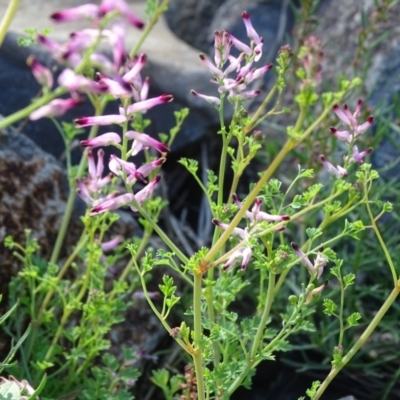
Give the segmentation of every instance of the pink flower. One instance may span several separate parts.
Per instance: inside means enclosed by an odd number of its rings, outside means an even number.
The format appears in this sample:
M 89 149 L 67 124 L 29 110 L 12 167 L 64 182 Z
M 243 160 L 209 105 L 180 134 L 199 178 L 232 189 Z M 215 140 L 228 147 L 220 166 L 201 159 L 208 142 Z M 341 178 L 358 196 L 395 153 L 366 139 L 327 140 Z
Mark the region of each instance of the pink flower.
M 133 13 L 125 0 L 103 0 L 100 6 L 100 14 L 103 16 L 111 12 L 116 11 L 120 13 L 122 17 L 126 18 L 131 25 L 136 27 L 141 30 L 144 26 L 144 23 Z
M 161 166 L 161 165 L 167 160 L 163 157 L 160 158 L 146 164 L 144 164 L 137 169 L 137 171 L 142 177 L 146 177 L 155 169 Z
M 52 19 L 56 22 L 65 22 L 78 21 L 84 19 L 89 19 L 96 20 L 99 16 L 99 6 L 88 3 L 90 4 L 85 4 L 58 12 L 52 14 L 50 17 Z
M 81 141 L 80 144 L 85 147 L 95 148 L 96 147 L 113 145 L 117 144 L 121 142 L 121 138 L 117 133 L 111 132 L 109 132 L 98 136 L 91 139 Z
M 101 248 L 103 252 L 109 252 L 113 250 L 117 247 L 123 242 L 123 238 L 121 235 L 117 235 L 117 236 L 110 240 L 106 242 L 101 243 Z
M 173 96 L 168 94 L 162 94 L 162 95 L 155 98 L 150 99 L 137 102 L 129 106 L 126 111 L 127 115 L 129 115 L 133 114 L 137 112 L 143 113 L 154 106 L 170 102 L 174 101 L 173 100 Z M 124 112 L 120 110 L 121 115 Z
M 252 253 L 252 249 L 249 247 L 241 247 L 233 253 L 223 267 L 223 270 L 227 270 L 231 268 L 236 262 L 238 259 L 242 259 L 241 267 L 241 271 L 247 269 L 248 264 L 251 258 Z
M 215 50 L 214 57 L 215 65 L 218 67 L 222 67 L 228 59 L 232 45 L 232 41 L 228 32 L 224 31 L 214 31 L 214 39 L 215 37 L 214 46 Z
M 248 37 L 257 45 L 258 45 L 263 42 L 263 39 L 258 34 L 255 30 L 250 20 L 250 16 L 248 12 L 244 11 L 242 14 L 242 17 L 246 28 L 247 34 Z
M 249 233 L 246 229 L 238 228 L 240 227 L 235 227 L 232 232 L 233 234 L 238 236 L 240 237 L 247 242 L 249 239 Z M 212 221 L 215 225 L 224 230 L 228 229 L 229 225 L 229 224 L 222 223 L 222 222 L 214 218 Z
M 263 220 L 269 222 L 275 222 L 275 221 L 279 222 L 291 220 L 288 215 L 272 215 L 262 211 L 260 211 L 263 200 L 260 198 L 256 198 L 253 207 L 251 211 L 246 211 L 244 216 L 250 220 L 248 221 L 252 222 Z M 242 208 L 242 204 L 239 200 L 236 194 L 232 194 L 232 198 L 236 205 L 240 208 Z
M 61 116 L 67 111 L 72 108 L 81 103 L 81 100 L 75 99 L 69 98 L 71 99 L 56 99 L 50 102 L 46 105 L 37 109 L 30 114 L 29 119 L 32 120 L 37 120 L 44 117 L 56 117 Z
M 327 161 L 324 155 L 321 155 L 320 158 L 322 162 L 324 167 L 330 174 L 334 175 L 338 179 L 343 178 L 341 177 L 346 177 L 348 174 L 347 170 L 339 165 L 338 164 L 337 168 L 333 166 L 330 162 Z
M 130 153 L 132 156 L 136 155 L 140 151 L 144 149 L 148 149 L 150 147 L 161 153 L 165 153 L 170 151 L 167 145 L 156 140 L 149 136 L 149 135 L 131 130 L 126 132 L 125 136 L 130 139 L 134 139 Z
M 87 150 L 86 154 L 88 158 L 88 166 L 89 176 L 86 178 L 85 183 L 88 189 L 92 193 L 100 193 L 103 187 L 107 185 L 111 180 L 111 176 L 109 175 L 102 177 L 104 170 L 104 152 L 101 148 L 97 153 L 97 164 L 96 164 L 92 150 Z
M 108 88 L 108 92 L 116 98 L 130 98 L 132 95 L 132 88 L 130 84 L 124 81 L 119 75 L 115 75 L 115 79 L 109 78 L 97 72 L 97 77 L 100 83 L 104 85 Z
M 128 119 L 126 116 L 122 115 L 107 115 L 103 116 L 82 117 L 75 119 L 76 128 L 80 128 L 95 125 L 102 125 L 121 124 L 127 121 Z
M 92 208 L 90 212 L 90 215 L 96 215 L 108 211 L 112 210 L 117 209 L 126 205 L 130 205 L 130 203 L 134 200 L 135 196 L 131 193 L 125 193 L 127 194 L 120 195 L 118 196 L 101 202 Z
M 317 273 L 317 279 L 319 279 L 323 273 L 323 269 L 326 265 L 328 261 L 323 255 L 322 253 L 323 249 L 319 249 L 317 256 L 313 265 L 309 259 L 300 249 L 296 243 L 292 242 L 291 245 L 295 253 L 299 258 L 300 263 L 304 265 L 309 271 L 311 275 Z
M 134 182 L 139 179 L 144 180 L 143 174 L 139 173 L 134 163 L 125 161 L 112 154 L 110 157 L 109 165 L 109 169 L 117 176 L 121 176 L 121 172 L 123 171 L 128 174 L 126 182 L 130 184 Z
M 147 58 L 145 54 L 142 53 L 141 55 L 134 60 L 133 61 L 133 65 L 130 70 L 123 75 L 122 79 L 126 82 L 132 83 L 136 78 L 137 77 L 144 66 Z
M 59 75 L 58 82 L 60 86 L 65 88 L 71 92 L 77 92 L 98 94 L 107 92 L 108 88 L 107 85 L 93 81 L 81 75 L 76 74 L 72 69 L 66 69 Z
M 27 63 L 31 68 L 33 74 L 38 83 L 46 88 L 51 89 L 53 85 L 53 75 L 50 70 L 37 61 L 34 56 L 30 55 L 27 60 Z
M 196 97 L 200 98 L 217 107 L 220 105 L 220 99 L 216 97 L 212 96 L 209 96 L 201 94 L 193 90 L 191 90 L 191 94 L 192 94 Z
M 372 152 L 373 148 L 371 147 L 361 152 L 359 152 L 358 148 L 355 144 L 353 147 L 353 153 L 349 160 L 350 163 L 352 163 L 356 162 L 361 165 L 364 161 L 363 162 L 363 158 L 370 154 Z
M 351 140 L 365 132 L 372 124 L 373 120 L 372 116 L 368 117 L 367 121 L 360 125 L 358 123 L 358 116 L 360 115 L 361 109 L 363 103 L 360 98 L 357 102 L 356 110 L 352 115 L 348 108 L 347 104 L 344 105 L 342 110 L 338 105 L 334 105 L 333 110 L 342 122 L 350 128 L 350 132 L 344 131 L 340 132 L 338 131 L 334 132 L 331 127 L 332 133 L 340 139 L 351 143 Z
M 157 175 L 154 179 L 141 190 L 135 194 L 135 198 L 139 205 L 141 205 L 150 198 L 156 186 L 160 180 L 161 179 L 161 175 Z M 131 205 L 130 209 L 134 212 L 138 210 L 132 205 Z

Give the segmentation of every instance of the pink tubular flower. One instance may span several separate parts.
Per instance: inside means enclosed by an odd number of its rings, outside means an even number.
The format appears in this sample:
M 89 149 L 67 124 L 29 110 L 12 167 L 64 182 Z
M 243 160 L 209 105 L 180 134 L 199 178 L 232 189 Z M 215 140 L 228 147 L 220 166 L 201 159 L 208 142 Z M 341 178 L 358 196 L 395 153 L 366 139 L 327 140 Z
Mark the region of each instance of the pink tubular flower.
M 235 227 L 232 232 L 234 234 L 242 238 L 243 240 L 248 241 L 249 239 L 249 234 L 247 230 L 241 228 Z M 212 221 L 215 225 L 224 230 L 225 230 L 230 226 L 227 224 L 223 223 L 220 221 L 214 218 Z
M 136 27 L 141 30 L 144 26 L 144 23 L 133 13 L 125 0 L 103 0 L 100 6 L 100 11 L 101 17 L 111 12 L 116 11 L 120 13 L 122 17 L 126 18 L 131 25 Z
M 117 236 L 110 240 L 106 242 L 101 243 L 101 248 L 103 252 L 109 252 L 113 250 L 117 247 L 123 242 L 123 238 L 121 235 L 117 235 Z
M 51 89 L 53 85 L 53 75 L 50 70 L 37 61 L 34 56 L 30 55 L 27 60 L 27 63 L 31 68 L 33 74 L 38 83 L 46 88 Z
M 85 4 L 58 12 L 52 14 L 50 17 L 53 21 L 58 22 L 65 22 L 78 21 L 84 19 L 89 19 L 96 20 L 99 16 L 99 6 L 88 3 L 90 4 Z
M 140 180 L 144 180 L 143 174 L 139 173 L 134 163 L 125 161 L 116 156 L 112 154 L 110 157 L 109 165 L 109 169 L 117 176 L 121 176 L 121 172 L 124 171 L 127 175 L 127 183 L 130 184 L 135 181 L 139 179 Z
M 345 141 L 348 143 L 350 143 L 352 139 L 352 136 L 349 131 L 340 131 L 333 127 L 329 127 L 331 132 L 337 139 Z
M 241 270 L 243 270 L 247 269 L 248 264 L 251 258 L 252 253 L 252 249 L 249 247 L 241 247 L 233 253 L 224 265 L 222 270 L 228 270 L 234 265 L 237 260 L 241 258 L 242 260 L 241 266 Z
M 263 204 L 263 200 L 260 198 L 256 198 L 253 207 L 251 211 L 246 211 L 245 216 L 249 221 L 253 223 L 253 222 L 263 220 L 269 222 L 276 222 L 289 221 L 290 217 L 287 215 L 272 215 L 262 211 L 260 211 L 261 205 Z M 243 206 L 236 194 L 232 194 L 232 198 L 235 204 L 240 208 Z
M 242 14 L 242 16 L 246 29 L 247 32 L 247 36 L 257 45 L 263 42 L 263 39 L 258 34 L 255 30 L 250 20 L 250 16 L 248 12 L 244 11 Z
M 141 190 L 135 194 L 135 198 L 139 205 L 141 206 L 144 202 L 150 198 L 156 186 L 160 180 L 161 179 L 161 175 L 157 175 L 156 177 Z M 132 204 L 130 207 L 133 212 L 137 211 L 137 210 Z
M 122 115 L 107 115 L 103 116 L 82 117 L 75 119 L 75 123 L 77 128 L 80 128 L 95 125 L 102 125 L 121 124 L 127 121 L 128 119 L 126 116 Z
M 361 152 L 359 152 L 358 148 L 355 144 L 353 147 L 353 153 L 349 160 L 350 164 L 351 163 L 355 162 L 361 165 L 364 161 L 363 162 L 363 158 L 370 154 L 373 150 L 373 148 L 371 147 Z
M 170 151 L 167 145 L 156 140 L 149 136 L 149 135 L 131 130 L 126 132 L 125 136 L 130 139 L 134 139 L 130 153 L 131 156 L 133 156 L 143 149 L 148 149 L 149 147 L 153 148 L 160 153 L 165 153 Z
M 121 142 L 121 138 L 117 133 L 111 132 L 109 132 L 98 136 L 91 139 L 81 141 L 80 144 L 85 147 L 95 148 L 96 147 L 113 145 L 117 144 Z
M 196 97 L 200 98 L 217 107 L 220 105 L 220 99 L 216 97 L 212 96 L 209 96 L 201 94 L 193 90 L 191 90 L 191 94 L 192 94 Z
M 296 243 L 292 242 L 291 245 L 295 253 L 299 258 L 300 263 L 307 267 L 311 275 L 317 273 L 317 279 L 318 279 L 322 276 L 323 270 L 326 265 L 328 261 L 323 255 L 322 253 L 323 249 L 319 249 L 317 256 L 313 265 L 309 259 L 300 249 Z
M 114 79 L 109 78 L 97 72 L 97 77 L 100 83 L 106 86 L 108 90 L 108 92 L 116 98 L 130 98 L 132 95 L 132 88 L 130 84 L 124 81 L 119 75 L 115 75 Z
M 92 150 L 87 150 L 86 152 L 88 159 L 88 167 L 89 175 L 86 179 L 85 183 L 89 191 L 93 193 L 100 193 L 103 187 L 107 185 L 111 180 L 111 176 L 109 175 L 102 177 L 104 170 L 104 152 L 101 148 L 97 153 L 97 164 L 96 164 Z
M 161 166 L 166 160 L 166 158 L 162 157 L 146 164 L 144 164 L 140 167 L 137 170 L 137 171 L 142 177 L 146 177 L 155 169 Z
M 81 103 L 81 100 L 75 99 L 69 98 L 71 99 L 56 99 L 50 102 L 46 105 L 37 109 L 30 114 L 29 119 L 32 120 L 37 120 L 44 117 L 56 117 L 61 116 L 67 111 L 72 108 Z
M 214 42 L 214 47 L 215 51 L 214 56 L 215 65 L 218 67 L 222 67 L 228 59 L 232 45 L 232 41 L 230 40 L 230 36 L 228 32 L 224 31 L 215 31 L 214 34 L 215 41 Z
M 349 142 L 348 137 L 354 138 L 360 135 L 366 131 L 372 124 L 373 120 L 372 116 L 368 117 L 367 121 L 359 126 L 357 118 L 360 114 L 363 102 L 360 98 L 357 102 L 356 110 L 352 115 L 349 110 L 347 104 L 344 105 L 342 110 L 338 105 L 334 105 L 333 110 L 342 122 L 349 127 L 350 131 L 349 135 L 346 135 L 346 131 L 342 132 L 337 136 L 339 139 L 343 139 L 340 136 L 345 140 Z M 331 132 L 334 133 L 339 133 L 341 132 Z
M 129 106 L 126 111 L 127 115 L 130 115 L 137 112 L 143 113 L 154 106 L 170 102 L 174 101 L 173 100 L 173 96 L 169 94 L 162 94 L 162 95 L 155 98 L 150 99 L 137 102 Z M 120 110 L 121 115 L 124 112 Z
M 330 174 L 334 175 L 338 179 L 343 178 L 341 177 L 346 177 L 348 174 L 347 170 L 339 165 L 336 167 L 334 167 L 331 163 L 327 161 L 324 155 L 321 155 L 320 158 L 324 167 Z
M 133 65 L 131 69 L 123 75 L 122 79 L 126 82 L 131 83 L 135 80 L 138 75 L 143 68 L 145 64 L 147 59 L 146 55 L 143 53 L 133 60 Z
M 91 80 L 81 75 L 76 74 L 72 69 L 66 69 L 59 75 L 58 82 L 60 86 L 65 88 L 71 92 L 77 92 L 98 94 L 107 92 L 108 88 L 107 85 L 97 82 Z
M 130 203 L 134 200 L 135 196 L 131 193 L 125 193 L 127 194 L 120 195 L 118 196 L 101 202 L 92 208 L 90 212 L 90 215 L 96 215 L 108 211 L 112 210 L 117 209 L 126 205 L 130 205 Z

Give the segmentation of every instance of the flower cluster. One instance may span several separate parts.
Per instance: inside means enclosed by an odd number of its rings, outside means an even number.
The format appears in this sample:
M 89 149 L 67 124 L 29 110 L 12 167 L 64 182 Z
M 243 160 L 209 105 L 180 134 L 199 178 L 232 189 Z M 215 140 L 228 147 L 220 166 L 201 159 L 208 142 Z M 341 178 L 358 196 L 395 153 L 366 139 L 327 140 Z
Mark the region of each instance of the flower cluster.
M 238 227 L 233 228 L 233 235 L 240 237 L 242 240 L 242 245 L 232 254 L 223 267 L 224 270 L 230 269 L 238 259 L 242 259 L 241 268 L 242 270 L 246 269 L 252 254 L 252 250 L 250 240 L 253 235 L 259 232 L 263 229 L 260 225 L 260 222 L 278 222 L 289 221 L 290 217 L 287 215 L 272 215 L 260 210 L 264 201 L 260 198 L 256 198 L 251 211 L 247 210 L 245 213 L 245 217 L 249 223 L 247 227 L 243 229 Z M 213 219 L 213 223 L 220 228 L 226 230 L 230 225 L 223 223 L 217 219 Z M 238 198 L 236 194 L 233 194 L 232 196 L 234 203 L 240 208 L 244 207 Z M 281 231 L 285 229 L 285 225 L 278 225 L 275 229 L 275 231 Z
M 342 110 L 337 104 L 332 109 L 342 122 L 347 126 L 348 130 L 339 131 L 339 130 L 333 127 L 330 128 L 331 133 L 338 139 L 344 142 L 351 147 L 352 145 L 351 153 L 344 158 L 345 164 L 345 168 L 339 165 L 336 167 L 329 163 L 324 155 L 319 156 L 326 170 L 337 178 L 346 177 L 348 173 L 346 167 L 352 163 L 363 164 L 363 160 L 367 155 L 371 153 L 373 149 L 369 148 L 360 152 L 357 146 L 355 143 L 359 136 L 365 132 L 373 123 L 373 116 L 369 116 L 365 122 L 361 124 L 359 124 L 358 120 L 363 102 L 359 99 L 354 113 L 352 114 L 349 110 L 347 105 L 345 104 Z
M 267 64 L 259 68 L 254 68 L 253 63 L 259 61 L 262 55 L 263 40 L 254 29 L 251 22 L 249 13 L 243 12 L 242 16 L 250 42 L 250 46 L 240 41 L 227 31 L 217 31 L 214 33 L 215 39 L 214 46 L 215 50 L 214 57 L 214 63 L 203 54 L 200 54 L 200 58 L 214 76 L 213 83 L 217 84 L 219 93 L 223 94 L 228 93 L 228 98 L 233 99 L 237 97 L 241 99 L 248 99 L 256 96 L 261 92 L 258 90 L 247 90 L 248 85 L 255 80 L 262 77 L 265 73 L 272 68 L 272 64 Z M 216 106 L 220 106 L 220 99 L 216 97 L 204 95 L 192 90 L 191 93 L 197 97 L 201 98 Z M 240 55 L 236 57 L 230 54 L 232 47 L 240 51 Z M 230 76 L 235 73 L 234 77 Z
M 87 19 L 92 20 L 95 27 L 72 33 L 69 40 L 63 44 L 55 42 L 42 35 L 38 35 L 38 41 L 46 47 L 57 60 L 67 65 L 58 78 L 58 85 L 70 93 L 71 99 L 55 99 L 31 113 L 30 119 L 34 120 L 44 117 L 56 117 L 62 115 L 69 109 L 83 101 L 79 95 L 99 96 L 106 94 L 115 99 L 124 100 L 118 114 L 81 117 L 75 120 L 77 128 L 108 125 L 123 125 L 128 128 L 122 135 L 116 132 L 108 132 L 93 138 L 81 141 L 81 145 L 87 148 L 85 152 L 88 158 L 89 176 L 77 180 L 77 191 L 80 196 L 91 208 L 91 215 L 102 213 L 128 204 L 136 212 L 136 204 L 140 205 L 149 198 L 160 179 L 158 174 L 149 183 L 146 178 L 165 162 L 165 155 L 169 150 L 167 145 L 156 140 L 144 133 L 129 129 L 129 123 L 133 121 L 137 113 L 144 113 L 151 108 L 160 104 L 173 101 L 173 96 L 166 94 L 148 100 L 149 78 L 142 79 L 140 73 L 146 63 L 146 56 L 142 54 L 133 58 L 129 57 L 124 45 L 125 29 L 121 23 L 117 23 L 107 29 L 104 25 L 110 18 L 119 15 L 127 20 L 132 25 L 140 29 L 144 25 L 130 10 L 125 0 L 103 0 L 100 5 L 86 4 L 52 14 L 52 19 L 58 22 L 66 22 Z M 104 187 L 110 183 L 113 175 L 121 177 L 129 191 L 138 180 L 146 184 L 143 189 L 134 194 L 129 192 L 122 194 L 115 192 L 104 195 Z M 50 90 L 53 85 L 53 75 L 49 70 L 31 57 L 29 61 L 33 74 L 44 90 Z M 161 157 L 139 167 L 128 159 L 149 148 L 161 153 Z M 107 165 L 111 173 L 103 177 L 105 167 L 104 152 L 101 148 L 97 153 L 97 164 L 93 148 L 111 146 L 121 150 L 122 158 L 112 154 Z M 95 51 L 100 43 L 107 43 L 112 50 L 112 59 Z M 79 73 L 90 68 L 96 72 L 90 75 L 93 79 Z

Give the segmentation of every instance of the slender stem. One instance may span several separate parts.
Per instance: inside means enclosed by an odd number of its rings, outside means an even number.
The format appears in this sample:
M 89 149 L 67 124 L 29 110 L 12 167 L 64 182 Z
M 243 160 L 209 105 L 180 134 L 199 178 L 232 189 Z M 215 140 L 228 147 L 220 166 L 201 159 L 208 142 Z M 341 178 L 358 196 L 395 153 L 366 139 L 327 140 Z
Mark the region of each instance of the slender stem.
M 163 241 L 175 254 L 182 262 L 184 265 L 188 264 L 189 260 L 181 251 L 172 241 L 162 229 L 158 226 L 147 212 L 146 212 L 134 199 L 132 203 L 138 211 L 146 220 Z
M 318 389 L 315 395 L 311 400 L 319 400 L 331 382 L 343 368 L 353 357 L 358 351 L 366 342 L 374 331 L 380 322 L 383 317 L 396 299 L 400 292 L 400 282 L 397 282 L 395 287 L 380 309 L 370 323 L 363 333 L 357 341 L 349 351 L 342 359 L 340 363 L 337 368 L 332 368 L 330 372 L 326 378 Z
M 20 0 L 10 0 L 9 4 L 5 13 L 0 23 L 0 48 L 2 44 L 7 33 L 9 27 L 17 11 L 19 6 Z
M 56 280 L 53 286 L 49 290 L 46 295 L 41 305 L 38 315 L 37 320 L 38 324 L 40 323 L 40 319 L 53 295 L 54 295 L 55 289 L 53 288 L 57 287 L 63 277 L 74 260 L 87 243 L 88 237 L 83 234 L 82 235 L 77 245 L 74 250 L 65 262 L 58 273 Z
M 254 360 L 258 352 L 259 346 L 262 341 L 263 336 L 266 324 L 267 324 L 270 313 L 271 308 L 274 295 L 275 275 L 270 271 L 269 277 L 267 297 L 264 308 L 260 323 L 258 327 L 256 335 L 252 345 L 252 348 L 250 354 L 250 360 Z
M 199 400 L 205 400 L 204 374 L 203 373 L 202 346 L 201 347 L 202 331 L 201 318 L 202 314 L 201 309 L 202 285 L 202 272 L 197 272 L 197 270 L 194 274 L 193 308 L 194 322 L 194 351 L 192 355 L 195 368 L 196 379 L 197 385 L 197 395 Z
M 340 288 L 341 292 L 340 299 L 340 306 L 339 319 L 340 327 L 339 340 L 338 345 L 341 346 L 343 341 L 344 331 L 344 323 L 343 319 L 344 305 L 344 293 L 345 289 L 343 280 L 341 272 L 340 273 Z
M 366 186 L 366 183 L 364 183 L 365 199 L 365 203 L 371 222 L 372 227 L 376 235 L 384 253 L 390 268 L 395 286 L 396 286 L 398 279 L 395 267 L 389 251 L 387 248 L 385 243 L 381 235 L 375 220 L 374 216 L 373 216 L 368 197 L 368 190 Z

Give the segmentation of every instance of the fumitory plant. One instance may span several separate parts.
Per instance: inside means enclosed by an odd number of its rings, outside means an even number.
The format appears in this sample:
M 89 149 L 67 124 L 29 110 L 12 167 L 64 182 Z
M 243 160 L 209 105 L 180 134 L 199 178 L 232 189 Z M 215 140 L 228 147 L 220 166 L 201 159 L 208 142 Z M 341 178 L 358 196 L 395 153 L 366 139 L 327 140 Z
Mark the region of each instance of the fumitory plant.
M 280 352 L 290 350 L 295 334 L 316 332 L 314 316 L 331 318 L 339 328 L 331 354 L 331 367 L 325 381 L 315 381 L 305 395 L 316 400 L 370 337 L 400 292 L 399 275 L 378 226 L 379 219 L 393 208 L 391 204 L 373 197 L 374 183 L 380 176 L 365 160 L 373 150 L 360 141 L 374 122 L 373 116 L 364 116 L 362 99 L 349 106 L 345 102 L 361 83 L 360 79 L 341 79 L 337 91 L 321 91 L 323 53 L 318 39 L 310 35 L 297 52 L 295 65 L 291 64 L 293 52 L 289 44 L 280 49 L 275 64 L 261 64 L 264 41 L 254 28 L 248 11 L 241 14 L 248 38 L 245 43 L 226 31 L 214 32 L 214 58 L 201 54 L 200 61 L 209 69 L 216 93 L 204 94 L 193 89 L 190 93 L 214 106 L 220 121 L 221 156 L 218 171 L 207 170 L 207 180 L 202 179 L 198 161 L 184 158 L 180 162 L 201 188 L 212 218 L 213 234 L 207 246 L 190 255 L 165 232 L 161 215 L 167 200 L 158 196 L 161 172 L 175 137 L 187 114 L 187 109 L 175 114 L 177 126 L 156 138 L 145 132 L 150 122 L 145 116 L 147 110 L 175 100 L 170 93 L 149 99 L 149 79 L 141 76 L 147 57 L 136 48 L 127 53 L 124 46 L 125 26 L 121 20 L 144 31 L 144 38 L 169 2 L 149 1 L 149 22 L 147 28 L 123 0 L 103 0 L 100 5 L 86 4 L 52 14 L 52 19 L 58 23 L 89 19 L 91 27 L 72 34 L 66 43 L 60 44 L 41 34 L 35 37 L 64 66 L 55 89 L 53 73 L 32 56 L 28 62 L 43 91 L 28 107 L 0 121 L 0 129 L 27 116 L 32 120 L 51 117 L 66 143 L 67 155 L 80 129 L 90 127 L 88 138 L 79 142 L 84 150 L 80 164 L 75 168 L 68 154 L 66 162 L 71 189 L 61 227 L 49 262 L 37 258 L 38 245 L 28 230 L 24 246 L 7 237 L 6 245 L 13 249 L 24 268 L 10 285 L 10 301 L 20 301 L 22 308 L 7 329 L 10 335 L 20 339 L 29 320 L 33 322 L 20 352 L 21 366 L 13 368 L 34 387 L 46 381 L 43 398 L 67 395 L 82 399 L 133 398 L 130 391 L 140 373 L 132 367 L 139 355 L 125 347 L 120 358 L 111 355 L 108 335 L 113 326 L 123 320 L 122 314 L 140 293 L 185 357 L 184 373 L 172 376 L 167 369 L 154 371 L 152 379 L 167 399 L 229 399 L 240 386 L 248 388 L 258 365 L 264 360 L 274 360 Z M 393 290 L 360 335 L 353 333 L 363 317 L 358 311 L 347 312 L 345 295 L 357 280 L 341 255 L 341 247 L 359 239 L 366 229 L 374 233 L 393 278 Z M 250 184 L 244 180 L 246 170 L 254 167 L 264 152 L 265 120 L 274 118 L 285 124 L 285 140 L 280 149 Z M 327 121 L 336 121 L 325 134 L 324 154 L 320 153 L 313 169 L 289 162 L 295 149 L 310 142 Z M 82 219 L 82 235 L 67 259 L 59 259 L 76 194 L 88 205 Z M 124 238 L 111 234 L 123 207 L 139 218 L 143 235 Z M 56 118 L 85 100 L 92 103 L 94 114 L 77 118 L 72 125 L 59 123 Z M 159 286 L 160 298 L 156 301 L 148 286 L 152 271 L 160 267 L 168 270 Z M 288 105 L 285 94 L 289 72 L 295 77 L 294 93 Z M 266 95 L 254 85 L 268 74 L 273 82 Z M 118 113 L 104 113 L 109 101 L 118 101 Z M 153 234 L 161 238 L 163 246 L 156 250 L 149 244 Z M 107 44 L 112 51 L 111 58 L 99 52 L 99 46 Z M 282 163 L 290 180 L 278 180 Z M 233 109 L 231 120 L 224 120 L 226 106 Z M 112 125 L 112 131 L 99 134 L 99 127 Z M 248 102 L 257 97 L 261 99 L 254 110 Z M 250 297 L 249 307 L 242 305 Z

